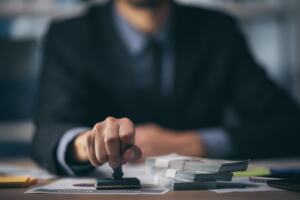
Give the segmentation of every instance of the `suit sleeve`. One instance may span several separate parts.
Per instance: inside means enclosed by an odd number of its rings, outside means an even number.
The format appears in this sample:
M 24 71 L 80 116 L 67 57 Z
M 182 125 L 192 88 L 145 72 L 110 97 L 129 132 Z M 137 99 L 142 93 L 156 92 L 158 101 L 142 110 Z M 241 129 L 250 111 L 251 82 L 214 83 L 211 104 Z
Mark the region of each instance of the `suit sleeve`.
M 76 60 L 74 53 L 70 47 L 70 43 L 68 40 L 68 35 L 69 31 L 63 30 L 55 25 L 52 25 L 45 39 L 44 44 L 44 50 L 39 90 L 38 101 L 35 119 L 36 129 L 32 144 L 32 157 L 36 162 L 53 173 L 60 174 L 65 174 L 65 171 L 61 168 L 57 162 L 56 152 L 58 143 L 60 139 L 67 130 L 75 127 L 90 126 L 90 125 L 87 121 L 89 113 L 88 102 L 89 97 L 88 96 L 89 91 L 88 82 L 81 71 L 72 60 Z
M 235 156 L 245 158 L 262 158 L 271 157 L 296 156 L 300 156 L 300 149 L 298 145 L 300 137 L 300 111 L 298 106 L 290 95 L 289 95 L 269 79 L 265 71 L 255 62 L 237 25 L 232 26 L 232 38 L 227 41 L 231 41 L 230 48 L 233 48 L 232 71 L 233 77 L 231 80 L 230 102 L 238 114 L 240 121 L 239 125 L 234 127 L 226 127 L 231 134 L 235 150 Z

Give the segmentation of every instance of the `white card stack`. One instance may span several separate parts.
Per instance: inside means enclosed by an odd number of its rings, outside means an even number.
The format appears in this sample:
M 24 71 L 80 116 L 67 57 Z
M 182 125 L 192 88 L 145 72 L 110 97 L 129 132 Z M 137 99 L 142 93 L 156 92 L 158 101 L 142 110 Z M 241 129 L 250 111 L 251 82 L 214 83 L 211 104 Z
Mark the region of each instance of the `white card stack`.
M 180 156 L 175 154 L 171 154 L 171 155 L 155 157 L 151 157 L 146 160 L 146 164 L 150 167 L 152 172 L 155 176 L 156 183 L 173 190 L 183 190 L 206 189 L 213 189 L 217 187 L 217 183 L 226 181 L 227 182 L 231 181 L 233 176 L 233 172 L 240 171 L 245 171 L 248 166 L 248 160 L 236 161 L 226 160 L 212 159 L 192 157 Z

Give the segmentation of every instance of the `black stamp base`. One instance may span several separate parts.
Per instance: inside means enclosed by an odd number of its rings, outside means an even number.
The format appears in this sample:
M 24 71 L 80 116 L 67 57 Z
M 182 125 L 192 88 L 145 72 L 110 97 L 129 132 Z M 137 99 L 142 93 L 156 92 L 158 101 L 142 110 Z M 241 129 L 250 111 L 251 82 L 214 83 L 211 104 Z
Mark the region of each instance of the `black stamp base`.
M 122 178 L 118 179 L 104 178 L 100 178 L 96 180 L 96 185 L 95 185 L 97 190 L 103 190 L 120 189 L 140 189 L 141 187 L 140 180 L 136 178 Z

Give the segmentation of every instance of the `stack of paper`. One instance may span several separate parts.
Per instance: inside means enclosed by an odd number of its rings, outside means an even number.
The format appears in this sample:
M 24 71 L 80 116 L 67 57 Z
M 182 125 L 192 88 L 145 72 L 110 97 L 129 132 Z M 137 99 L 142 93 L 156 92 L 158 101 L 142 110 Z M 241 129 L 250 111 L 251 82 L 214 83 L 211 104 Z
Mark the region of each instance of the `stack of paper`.
M 164 177 L 172 178 L 180 180 L 197 181 L 209 181 L 213 180 L 220 181 L 231 181 L 233 176 L 233 173 L 231 172 L 216 172 L 201 171 L 195 170 L 197 171 L 189 170 L 185 170 L 171 169 L 167 169 L 164 174 L 166 176 Z
M 158 157 L 151 157 L 146 160 L 146 164 L 150 167 L 153 174 L 156 175 L 156 183 L 158 183 L 162 186 L 175 190 L 200 189 L 213 189 L 217 187 L 218 182 L 231 181 L 233 176 L 233 172 L 240 171 L 245 171 L 248 166 L 248 160 L 238 161 L 221 160 L 191 157 L 181 156 L 174 154 L 171 155 Z

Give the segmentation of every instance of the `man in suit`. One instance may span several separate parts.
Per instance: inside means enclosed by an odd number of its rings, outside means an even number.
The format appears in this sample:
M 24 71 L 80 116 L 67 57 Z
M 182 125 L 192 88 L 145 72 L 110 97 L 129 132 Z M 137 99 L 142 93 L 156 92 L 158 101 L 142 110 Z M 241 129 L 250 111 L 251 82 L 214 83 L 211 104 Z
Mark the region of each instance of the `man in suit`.
M 92 7 L 82 16 L 64 21 L 53 23 L 45 39 L 43 68 L 41 78 L 41 87 L 36 122 L 37 127 L 33 143 L 33 158 L 44 167 L 57 174 L 74 174 L 88 171 L 107 162 L 114 168 L 122 164 L 151 156 L 175 153 L 192 156 L 247 158 L 294 156 L 299 155 L 300 150 L 297 146 L 300 132 L 300 111 L 292 99 L 269 79 L 263 69 L 259 67 L 252 57 L 235 20 L 230 16 L 214 11 L 177 5 L 170 0 L 114 0 L 104 5 Z M 235 120 L 224 120 L 227 108 L 231 108 Z

